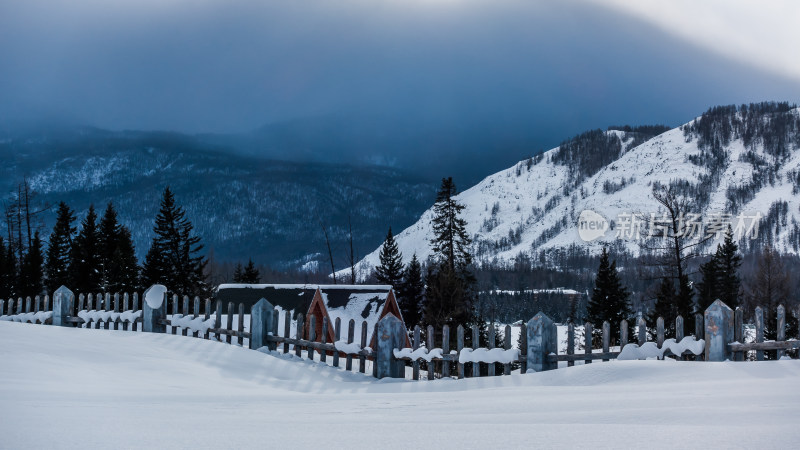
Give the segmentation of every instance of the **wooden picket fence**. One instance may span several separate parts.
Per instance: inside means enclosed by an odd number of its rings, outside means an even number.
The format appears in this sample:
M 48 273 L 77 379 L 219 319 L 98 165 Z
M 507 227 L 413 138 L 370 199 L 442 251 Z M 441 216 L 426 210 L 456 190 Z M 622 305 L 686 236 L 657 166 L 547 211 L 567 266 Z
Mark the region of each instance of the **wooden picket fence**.
M 480 328 L 457 326 L 455 348 L 451 351 L 450 328 L 445 325 L 438 335 L 431 325 L 425 329 L 425 342 L 421 339 L 423 329 L 417 325 L 412 331 L 410 348 L 404 348 L 408 333 L 401 321 L 391 314 L 370 328 L 366 321 L 348 320 L 346 332 L 338 317 L 333 324 L 334 342 L 328 342 L 330 324 L 327 317 L 323 319 L 321 336 L 316 336 L 316 317 L 311 315 L 305 328 L 304 316 L 275 308 L 264 298 L 251 308 L 247 329 L 244 305 L 216 301 L 212 310 L 212 300 L 165 295 L 160 310 L 155 312 L 142 300 L 146 294 L 81 294 L 76 297 L 64 286 L 55 293 L 52 305 L 49 296 L 12 300 L 0 300 L 0 316 L 5 320 L 99 329 L 162 332 L 211 340 L 256 349 L 264 347 L 272 351 L 326 363 L 338 368 L 344 359 L 344 370 L 353 371 L 357 363 L 359 373 L 368 373 L 368 360 L 372 362 L 372 375 L 380 378 L 405 376 L 405 365 L 411 365 L 411 379 L 420 380 L 422 367 L 426 369 L 428 379 L 455 377 L 460 378 L 511 374 L 513 366 L 519 365 L 521 373 L 556 369 L 561 361 L 569 367 L 580 361 L 586 364 L 617 359 L 630 342 L 628 321 L 621 321 L 616 349 L 611 348 L 612 339 L 609 322 L 602 323 L 599 335 L 600 345 L 593 345 L 597 339 L 591 323 L 585 323 L 583 353 L 575 352 L 576 326 L 567 323 L 567 345 L 564 354 L 558 351 L 557 325 L 541 312 L 521 327 L 521 348 L 515 350 L 511 343 L 512 327 L 505 325 L 503 345 L 495 349 L 496 329 L 492 323 L 488 328 L 487 347 L 479 347 Z M 742 308 L 733 311 L 718 300 L 703 313 L 695 316 L 694 341 L 704 340 L 704 353 L 663 354 L 682 359 L 744 361 L 749 351 L 757 361 L 764 360 L 764 351 L 776 351 L 778 359 L 789 350 L 800 349 L 800 341 L 785 337 L 786 310 L 778 305 L 776 319 L 777 341 L 766 341 L 763 308 L 755 308 L 755 341 L 745 342 Z M 648 330 L 644 319 L 639 317 L 636 322 L 636 346 L 641 347 L 647 343 Z M 665 341 L 665 321 L 658 317 L 653 344 L 661 349 Z M 678 315 L 675 322 L 676 341 L 683 341 L 684 319 Z M 368 346 L 369 336 L 378 336 L 376 350 Z M 471 345 L 466 346 L 465 337 L 471 337 Z M 471 355 L 482 355 L 476 359 L 469 359 Z M 437 336 L 441 345 L 435 346 Z

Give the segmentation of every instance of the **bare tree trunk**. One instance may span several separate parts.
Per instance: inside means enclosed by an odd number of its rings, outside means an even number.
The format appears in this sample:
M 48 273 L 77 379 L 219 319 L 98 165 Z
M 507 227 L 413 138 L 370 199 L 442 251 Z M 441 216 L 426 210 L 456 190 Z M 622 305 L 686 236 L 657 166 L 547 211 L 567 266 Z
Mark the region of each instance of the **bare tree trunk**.
M 349 249 L 350 251 L 349 255 L 349 259 L 351 271 L 351 284 L 357 284 L 356 272 L 355 267 L 355 258 L 353 241 L 353 237 L 351 219 L 350 215 L 348 215 L 349 237 Z
M 333 280 L 333 284 L 337 284 L 333 257 L 332 255 L 332 251 L 328 234 L 325 225 L 320 218 L 320 224 L 322 228 L 324 235 L 329 255 Z

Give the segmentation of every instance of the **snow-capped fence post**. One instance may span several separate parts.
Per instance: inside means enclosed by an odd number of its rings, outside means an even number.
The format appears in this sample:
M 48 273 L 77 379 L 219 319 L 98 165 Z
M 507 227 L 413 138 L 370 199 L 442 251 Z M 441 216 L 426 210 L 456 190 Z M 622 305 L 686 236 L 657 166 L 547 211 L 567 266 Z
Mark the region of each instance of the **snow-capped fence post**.
M 783 305 L 779 305 L 777 308 L 777 341 L 785 341 L 785 309 Z M 779 349 L 777 352 L 777 359 L 780 359 L 784 355 L 784 351 Z
M 143 294 L 143 332 L 166 333 L 166 327 L 161 321 L 166 318 L 167 294 L 167 290 L 165 286 L 156 284 L 146 290 Z
M 495 326 L 493 322 L 490 322 L 489 333 L 487 347 L 489 350 L 494 349 L 494 345 L 496 336 Z M 496 368 L 494 363 L 489 363 L 487 369 L 487 376 L 495 376 L 496 374 L 495 368 Z
M 718 299 L 706 309 L 704 314 L 705 336 L 705 360 L 710 361 L 723 361 L 731 359 L 731 352 L 729 344 L 733 342 L 734 315 L 733 310 Z
M 74 295 L 67 287 L 62 285 L 54 292 L 52 325 L 66 327 L 72 325 L 67 321 L 70 314 L 70 305 Z
M 557 355 L 557 331 L 551 319 L 542 312 L 540 312 L 527 322 L 527 369 L 538 372 L 548 370 L 552 370 L 557 368 L 557 361 L 551 361 L 549 357 L 551 353 Z
M 376 378 L 380 379 L 388 377 L 395 378 L 404 378 L 405 365 L 403 360 L 397 360 L 394 356 L 394 349 L 398 349 L 403 348 L 405 342 L 406 332 L 403 322 L 392 314 L 389 313 L 377 323 L 377 350 L 375 354 Z
M 268 341 L 267 337 L 270 333 L 272 329 L 274 308 L 265 298 L 261 298 L 251 309 L 251 337 L 249 341 L 249 348 L 256 350 L 266 345 L 271 350 L 273 350 L 274 344 Z

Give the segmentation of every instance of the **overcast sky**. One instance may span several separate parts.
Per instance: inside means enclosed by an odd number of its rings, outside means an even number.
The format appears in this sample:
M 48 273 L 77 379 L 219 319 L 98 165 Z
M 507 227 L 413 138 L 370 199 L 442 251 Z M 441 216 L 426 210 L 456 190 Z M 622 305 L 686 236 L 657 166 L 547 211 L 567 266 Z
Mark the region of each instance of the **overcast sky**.
M 683 123 L 712 105 L 776 99 L 796 102 L 800 97 L 800 2 L 674 1 L 549 2 L 493 0 L 0 0 L 0 118 L 58 117 L 107 128 L 168 129 L 192 132 L 227 132 L 248 130 L 282 120 L 339 114 L 355 117 L 414 117 L 417 123 L 444 124 L 468 128 L 484 126 L 501 134 L 520 127 L 544 146 L 575 132 L 616 123 Z

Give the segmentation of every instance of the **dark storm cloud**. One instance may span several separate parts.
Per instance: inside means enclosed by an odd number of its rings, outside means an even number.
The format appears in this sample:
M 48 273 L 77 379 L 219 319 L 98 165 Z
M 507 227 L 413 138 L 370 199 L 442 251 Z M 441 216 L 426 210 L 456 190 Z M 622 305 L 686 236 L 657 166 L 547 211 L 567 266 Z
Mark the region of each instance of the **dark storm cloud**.
M 295 1 L 184 1 L 5 1 L 0 5 L 0 117 L 55 115 L 110 128 L 175 129 L 185 131 L 239 131 L 289 119 L 338 115 L 367 128 L 377 117 L 398 125 L 396 129 L 440 139 L 443 153 L 460 144 L 447 140 L 457 130 L 484 129 L 483 139 L 509 143 L 508 148 L 552 145 L 569 134 L 614 123 L 658 122 L 678 125 L 711 105 L 770 99 L 796 100 L 800 95 L 797 82 L 708 52 L 626 15 L 592 4 L 557 2 L 454 0 L 402 1 L 313 0 Z

